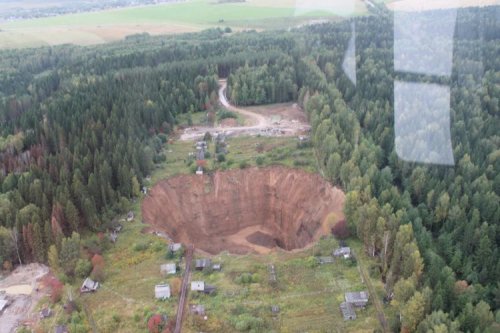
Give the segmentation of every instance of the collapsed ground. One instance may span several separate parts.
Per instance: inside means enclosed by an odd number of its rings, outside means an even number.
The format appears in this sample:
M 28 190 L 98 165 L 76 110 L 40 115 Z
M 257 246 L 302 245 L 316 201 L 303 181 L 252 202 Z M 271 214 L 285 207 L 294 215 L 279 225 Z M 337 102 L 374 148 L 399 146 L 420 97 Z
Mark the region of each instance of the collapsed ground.
M 238 254 L 251 252 L 266 253 L 277 246 L 286 250 L 302 248 L 315 241 L 322 235 L 328 234 L 332 223 L 343 217 L 342 208 L 345 194 L 332 186 L 318 175 L 295 169 L 280 167 L 238 169 L 201 176 L 191 175 L 182 175 L 165 180 L 154 186 L 144 201 L 142 208 L 144 220 L 171 237 L 175 241 L 193 245 L 197 248 L 213 254 L 226 250 Z

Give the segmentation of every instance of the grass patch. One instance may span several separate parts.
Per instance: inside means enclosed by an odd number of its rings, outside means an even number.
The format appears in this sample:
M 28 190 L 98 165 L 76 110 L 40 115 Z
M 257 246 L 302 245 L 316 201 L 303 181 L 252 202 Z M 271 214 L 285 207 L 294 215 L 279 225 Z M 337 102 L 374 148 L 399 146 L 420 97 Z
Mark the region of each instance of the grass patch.
M 254 166 L 261 166 L 280 165 L 303 169 L 309 172 L 317 172 L 317 167 L 313 149 L 310 147 L 302 148 L 298 148 L 296 138 L 290 137 L 260 137 L 241 137 L 231 138 L 227 140 L 228 152 L 225 157 L 225 161 L 219 163 L 212 161 L 211 168 L 229 169 L 236 168 L 243 166 L 245 167 Z
M 233 332 L 244 331 L 244 320 L 252 322 L 252 318 L 260 318 L 264 321 L 258 324 L 262 332 L 302 332 L 306 331 L 329 332 L 333 329 L 339 332 L 371 331 L 378 326 L 374 307 L 370 304 L 366 310 L 358 310 L 358 320 L 344 323 L 338 306 L 343 300 L 345 291 L 366 289 L 362 281 L 357 267 L 348 265 L 342 259 L 333 264 L 311 267 L 309 263 L 313 254 L 320 252 L 329 253 L 338 245 L 334 239 L 328 237 L 321 240 L 312 248 L 295 253 L 280 251 L 264 256 L 249 255 L 239 256 L 223 253 L 213 258 L 214 262 L 222 262 L 223 271 L 207 274 L 200 272 L 193 272 L 193 280 L 202 280 L 218 288 L 217 293 L 212 296 L 190 292 L 189 302 L 195 304 L 203 304 L 207 312 L 208 321 L 200 321 L 191 314 L 185 322 L 183 332 L 209 331 L 214 328 L 219 332 Z M 268 263 L 276 265 L 277 284 L 269 283 Z M 273 314 L 270 309 L 274 304 L 280 308 L 279 314 Z M 240 324 L 242 329 L 238 330 Z

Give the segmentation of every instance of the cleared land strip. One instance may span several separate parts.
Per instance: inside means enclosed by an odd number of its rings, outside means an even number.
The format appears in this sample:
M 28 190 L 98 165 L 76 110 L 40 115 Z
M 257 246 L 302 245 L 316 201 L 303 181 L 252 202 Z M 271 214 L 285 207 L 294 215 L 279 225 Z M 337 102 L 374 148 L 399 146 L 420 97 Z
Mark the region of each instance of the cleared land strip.
M 187 294 L 187 290 L 189 282 L 190 271 L 193 252 L 194 252 L 194 246 L 190 244 L 187 248 L 185 260 L 186 260 L 186 265 L 183 279 L 181 289 L 181 293 L 178 306 L 176 320 L 176 324 L 175 328 L 174 333 L 180 333 L 182 328 L 183 313 L 185 306 L 185 302 Z
M 365 282 L 369 290 L 369 294 L 370 294 L 376 309 L 378 319 L 384 331 L 388 333 L 390 332 L 384 313 L 382 306 L 375 292 L 375 290 L 367 273 L 365 268 L 364 263 L 359 257 L 357 257 L 358 261 L 358 266 Z

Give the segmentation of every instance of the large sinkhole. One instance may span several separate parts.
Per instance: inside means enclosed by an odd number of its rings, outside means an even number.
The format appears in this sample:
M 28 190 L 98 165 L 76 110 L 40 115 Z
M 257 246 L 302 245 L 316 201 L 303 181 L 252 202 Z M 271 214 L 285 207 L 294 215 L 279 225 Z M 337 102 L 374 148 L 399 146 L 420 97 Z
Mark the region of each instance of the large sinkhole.
M 266 168 L 251 168 L 217 172 L 209 175 L 184 175 L 176 176 L 160 182 L 150 190 L 143 204 L 142 211 L 145 222 L 151 225 L 152 229 L 166 233 L 175 241 L 193 245 L 197 248 L 209 253 L 214 254 L 224 251 L 240 254 L 251 252 L 266 253 L 277 247 L 287 250 L 303 248 L 328 233 L 330 224 L 343 217 L 342 210 L 345 195 L 318 175 L 299 170 L 282 167 L 268 167 Z

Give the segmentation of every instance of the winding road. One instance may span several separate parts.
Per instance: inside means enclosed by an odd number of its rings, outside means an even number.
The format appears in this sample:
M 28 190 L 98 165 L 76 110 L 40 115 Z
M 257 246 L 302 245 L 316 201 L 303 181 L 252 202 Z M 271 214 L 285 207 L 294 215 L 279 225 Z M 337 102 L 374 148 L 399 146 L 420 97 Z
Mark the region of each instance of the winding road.
M 186 128 L 180 137 L 180 140 L 185 141 L 197 140 L 203 137 L 206 133 L 215 134 L 223 132 L 228 136 L 254 135 L 273 136 L 282 136 L 286 135 L 291 136 L 301 133 L 310 129 L 308 124 L 295 123 L 288 121 L 284 121 L 279 124 L 273 123 L 272 119 L 261 114 L 242 108 L 231 105 L 226 96 L 227 82 L 226 78 L 219 80 L 220 87 L 218 93 L 219 101 L 222 106 L 228 110 L 242 115 L 246 120 L 250 120 L 251 125 L 241 126 L 222 127 L 222 126 L 215 127 L 201 126 Z

